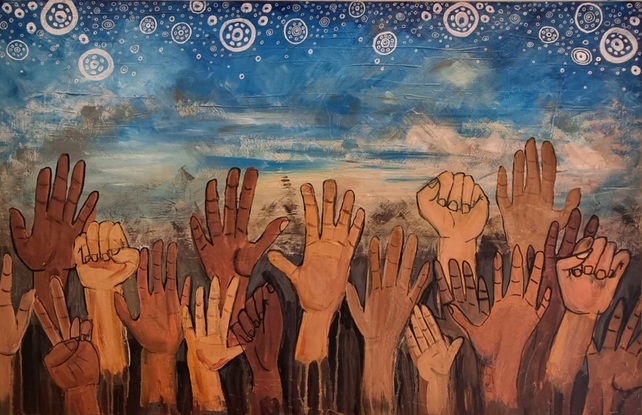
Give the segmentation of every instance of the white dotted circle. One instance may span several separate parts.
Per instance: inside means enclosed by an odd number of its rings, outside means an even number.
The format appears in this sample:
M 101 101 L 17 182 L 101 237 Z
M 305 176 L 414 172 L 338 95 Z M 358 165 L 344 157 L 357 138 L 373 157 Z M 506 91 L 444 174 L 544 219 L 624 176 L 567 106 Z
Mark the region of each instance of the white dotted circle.
M 21 8 L 17 8 L 14 13 L 16 17 L 16 18 L 20 19 L 24 18 L 25 14 L 24 10 Z
M 631 72 L 632 74 L 637 76 L 641 74 L 642 72 L 641 68 L 639 66 L 635 65 L 631 67 Z
M 36 32 L 37 28 L 35 24 L 36 23 L 30 22 L 26 25 L 27 32 L 30 34 L 32 34 Z
M 13 7 L 9 3 L 5 2 L 2 6 L 2 10 L 7 14 L 9 14 L 13 11 Z
M 217 24 L 218 23 L 218 19 L 217 16 L 212 15 L 208 17 L 207 23 L 209 26 L 213 26 Z
M 34 11 L 37 10 L 38 6 L 37 2 L 35 1 L 30 1 L 27 6 L 30 11 Z
M 579 30 L 585 33 L 591 33 L 598 29 L 602 23 L 604 19 L 603 13 L 601 9 L 598 5 L 591 3 L 582 3 L 577 9 L 575 15 L 575 23 Z
M 17 61 L 21 61 L 27 58 L 29 53 L 29 49 L 26 43 L 20 40 L 13 40 L 7 45 L 6 50 L 7 55 L 12 59 Z
M 262 7 L 262 12 L 264 13 L 268 13 L 272 11 L 272 5 L 270 4 L 264 4 Z
M 258 25 L 260 26 L 264 26 L 267 25 L 269 20 L 267 16 L 261 16 L 258 21 Z
M 427 11 L 423 11 L 421 15 L 421 19 L 424 21 L 428 21 L 432 19 L 432 17 L 431 13 Z
M 571 53 L 571 57 L 574 62 L 579 65 L 589 65 L 592 61 L 592 55 L 591 51 L 587 49 L 582 47 L 574 48 Z
M 101 49 L 92 49 L 82 54 L 78 61 L 78 66 L 81 73 L 85 78 L 94 81 L 102 80 L 108 77 L 112 72 L 114 68 L 113 59 L 109 53 Z
M 362 16 L 365 12 L 366 11 L 366 7 L 365 3 L 361 2 L 351 2 L 349 6 L 348 11 L 350 16 L 354 18 L 358 18 Z
M 246 2 L 241 5 L 241 12 L 245 13 L 249 13 L 252 12 L 253 8 L 251 3 Z
M 256 37 L 256 30 L 253 24 L 249 20 L 241 18 L 237 18 L 226 21 L 222 26 L 220 30 L 220 40 L 227 49 L 233 52 L 239 52 L 244 51 L 250 48 L 254 42 Z
M 46 31 L 54 35 L 62 35 L 68 33 L 75 28 L 78 22 L 78 12 L 72 0 L 54 0 L 46 3 L 41 12 L 40 18 L 41 24 Z
M 153 16 L 146 16 L 141 19 L 139 26 L 139 29 L 142 33 L 147 34 L 151 34 L 155 32 L 158 26 L 157 23 L 156 18 Z
M 83 33 L 78 38 L 81 44 L 87 44 L 89 43 L 89 39 L 87 35 Z
M 453 5 L 446 10 L 443 20 L 446 28 L 453 36 L 460 37 L 468 37 L 475 29 L 479 22 L 479 15 L 475 7 L 467 3 L 460 2 Z
M 638 47 L 638 43 L 633 34 L 626 30 L 621 28 L 612 28 L 604 33 L 600 43 L 600 51 L 603 57 L 608 61 L 612 63 L 622 63 L 627 61 L 633 57 L 637 53 Z
M 192 13 L 199 14 L 203 13 L 206 9 L 206 1 L 204 0 L 191 0 L 189 8 Z
M 287 22 L 284 27 L 284 34 L 287 41 L 292 44 L 300 44 L 307 38 L 308 34 L 308 30 L 307 26 L 303 20 L 296 18 L 298 19 L 292 19 Z
M 638 17 L 634 16 L 633 16 L 629 18 L 629 23 L 634 26 L 636 26 L 640 24 L 640 19 Z
M 377 34 L 373 41 L 373 48 L 377 54 L 382 55 L 388 55 L 392 53 L 396 49 L 397 45 L 397 37 L 393 32 L 387 31 Z
M 189 24 L 182 22 L 180 22 L 175 24 L 172 28 L 171 32 L 171 36 L 173 41 L 179 44 L 183 44 L 187 42 L 190 38 L 192 34 L 192 30 Z
M 543 43 L 548 44 L 556 42 L 559 38 L 559 33 L 557 29 L 551 26 L 543 26 L 539 31 L 539 38 Z

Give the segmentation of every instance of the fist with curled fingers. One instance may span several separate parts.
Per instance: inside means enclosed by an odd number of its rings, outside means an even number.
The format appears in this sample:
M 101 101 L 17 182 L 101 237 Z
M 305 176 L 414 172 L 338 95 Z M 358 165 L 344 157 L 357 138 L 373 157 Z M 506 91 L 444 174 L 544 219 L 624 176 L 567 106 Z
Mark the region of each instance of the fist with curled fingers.
M 86 232 L 79 235 L 76 239 L 74 247 L 74 254 L 77 273 L 84 288 L 99 289 L 110 289 L 122 283 L 137 270 L 139 262 L 139 253 L 137 249 L 129 247 L 127 239 L 120 223 L 115 223 L 108 220 L 100 223 L 92 222 L 88 227 Z
M 597 238 L 585 237 L 577 243 L 571 256 L 558 260 L 556 266 L 558 279 L 564 304 L 567 310 L 576 314 L 582 314 L 597 315 L 603 313 L 610 305 L 620 280 L 629 265 L 630 259 L 630 253 L 625 250 L 617 250 L 617 245 L 603 237 Z
M 361 306 L 356 288 L 351 284 L 347 285 L 347 301 L 354 320 L 367 343 L 372 343 L 376 347 L 390 352 L 397 346 L 399 338 L 415 304 L 428 284 L 430 267 L 428 263 L 424 264 L 414 285 L 410 281 L 418 244 L 416 234 L 410 234 L 404 248 L 404 240 L 403 229 L 400 225 L 393 229 L 388 242 L 382 270 L 381 266 L 380 241 L 376 236 L 371 239 L 369 254 L 370 271 L 367 280 L 365 307 Z
M 603 388 L 607 387 L 622 391 L 628 391 L 642 386 L 642 342 L 640 334 L 636 332 L 636 328 L 640 326 L 642 310 L 642 302 L 639 298 L 634 311 L 630 316 L 618 340 L 618 334 L 621 328 L 624 311 L 623 300 L 619 301 L 610 319 L 602 348 L 598 350 L 596 343 L 592 341 L 587 353 L 589 379 L 590 385 L 599 385 Z M 612 409 L 606 407 L 607 411 Z
M 137 274 L 138 291 L 140 303 L 140 311 L 139 316 L 136 320 L 132 318 L 125 299 L 121 293 L 114 293 L 114 301 L 117 314 L 127 328 L 147 352 L 174 355 L 183 339 L 180 304 L 178 295 L 176 273 L 177 247 L 176 242 L 168 245 L 165 270 L 166 276 L 165 286 L 162 281 L 163 241 L 158 239 L 152 247 L 152 267 L 149 273 L 149 252 L 147 248 L 142 248 Z M 153 280 L 153 292 L 149 292 L 149 281 L 150 275 Z M 190 291 L 183 291 L 183 302 Z
M 309 184 L 301 185 L 301 191 L 305 207 L 306 241 L 303 263 L 297 266 L 287 259 L 281 251 L 270 251 L 268 257 L 272 265 L 282 271 L 293 283 L 305 312 L 323 312 L 334 313 L 338 308 L 345 294 L 351 261 L 363 227 L 365 213 L 363 209 L 358 209 L 354 219 L 352 219 L 355 197 L 352 189 L 345 192 L 340 212 L 336 213 L 337 197 L 337 186 L 335 180 L 325 180 L 323 187 L 323 213 L 321 222 L 314 188 Z
M 283 331 L 283 319 L 280 301 L 274 287 L 269 284 L 265 284 L 255 290 L 253 294 L 246 302 L 245 308 L 239 313 L 238 320 L 232 327 L 232 331 L 243 348 L 254 375 L 255 379 L 261 377 L 262 372 L 270 372 L 276 369 Z
M 233 278 L 225 291 L 225 299 L 222 310 L 220 311 L 221 288 L 218 278 L 215 277 L 211 282 L 207 309 L 207 314 L 205 314 L 204 297 L 204 287 L 198 287 L 196 291 L 195 306 L 195 317 L 193 323 L 188 308 L 188 301 L 183 301 L 182 310 L 183 330 L 187 344 L 188 352 L 188 364 L 192 376 L 197 376 L 198 369 L 202 366 L 211 371 L 217 371 L 243 351 L 240 346 L 228 347 L 227 340 L 233 305 L 236 297 L 239 283 L 239 277 Z M 187 282 L 183 291 L 189 293 L 189 286 Z
M 249 277 L 259 259 L 272 244 L 289 223 L 287 217 L 279 217 L 268 224 L 263 233 L 255 242 L 250 242 L 248 235 L 249 220 L 259 175 L 258 169 L 250 167 L 245 172 L 239 197 L 237 196 L 241 171 L 237 168 L 230 169 L 227 176 L 223 217 L 221 219 L 220 204 L 216 178 L 207 183 L 205 194 L 205 210 L 206 228 L 198 217 L 193 215 L 190 222 L 193 240 L 207 276 L 211 281 L 216 275 L 224 289 L 229 286 L 231 279 L 235 276 L 243 277 L 239 282 L 239 290 L 231 320 L 236 322 L 236 316 L 243 305 Z
M 444 337 L 431 312 L 424 304 L 420 306 L 415 306 L 411 318 L 411 327 L 407 327 L 405 331 L 406 342 L 410 352 L 411 357 L 420 375 L 423 379 L 428 381 L 433 380 L 437 377 L 445 378 L 449 376 L 452 365 L 463 342 L 463 338 L 459 337 L 451 341 Z
M 71 324 L 68 313 L 62 285 L 59 279 L 54 277 L 50 283 L 51 294 L 55 311 L 54 320 L 58 322 L 56 326 L 38 298 L 35 303 L 35 312 L 44 330 L 52 344 L 53 348 L 45 358 L 44 362 L 48 372 L 56 385 L 65 391 L 99 384 L 99 361 L 98 354 L 91 342 L 92 323 L 88 320 L 82 321 L 77 317 Z
M 0 338 L 0 355 L 7 356 L 13 356 L 20 348 L 22 341 L 30 320 L 33 309 L 35 297 L 35 290 L 31 290 L 24 294 L 21 298 L 17 313 L 14 312 L 11 296 L 13 273 L 13 265 L 11 256 L 8 254 L 3 255 L 2 271 L 2 275 L 0 279 L 0 332 L 2 335 Z
M 524 247 L 533 246 L 536 251 L 543 251 L 549 225 L 555 220 L 561 227 L 565 226 L 573 209 L 579 205 L 581 197 L 579 188 L 572 189 L 567 196 L 564 208 L 560 210 L 554 209 L 557 160 L 553 146 L 550 141 L 545 141 L 541 147 L 541 168 L 535 139 L 531 138 L 526 142 L 525 151 L 519 150 L 514 154 L 512 181 L 512 201 L 508 195 L 508 181 L 506 169 L 502 166 L 499 167 L 497 179 L 496 199 L 500 211 L 507 240 L 510 247 L 517 245 Z
M 472 177 L 461 172 L 455 173 L 445 171 L 433 179 L 422 189 L 417 194 L 417 202 L 420 215 L 429 222 L 442 238 L 455 238 L 464 242 L 475 239 L 481 235 L 488 219 L 489 211 L 489 203 L 485 194 L 479 185 L 475 183 Z

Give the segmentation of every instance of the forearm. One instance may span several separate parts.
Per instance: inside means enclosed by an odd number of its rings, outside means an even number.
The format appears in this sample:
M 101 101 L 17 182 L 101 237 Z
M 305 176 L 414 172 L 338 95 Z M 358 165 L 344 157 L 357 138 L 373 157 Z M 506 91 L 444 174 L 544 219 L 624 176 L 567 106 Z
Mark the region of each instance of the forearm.
M 85 288 L 85 295 L 89 319 L 93 321 L 92 342 L 99 353 L 101 369 L 103 373 L 107 372 L 116 376 L 125 372 L 129 364 L 129 358 L 127 338 L 125 328 L 122 322 L 116 312 L 114 302 L 114 292 L 122 293 L 122 288 L 119 286 L 112 289 L 100 290 Z
M 195 413 L 224 412 L 226 408 L 225 400 L 218 371 L 212 371 L 205 367 L 199 360 L 194 352 L 188 347 L 187 359 L 192 390 L 192 396 L 194 411 Z
M 257 374 L 258 371 L 253 368 L 253 382 L 251 408 L 251 412 L 257 414 L 280 414 L 283 408 L 283 395 L 280 375 L 277 368 L 271 371 L 264 371 Z
M 476 273 L 476 261 L 477 239 L 472 239 L 467 241 L 454 238 L 440 237 L 438 243 L 438 259 L 442 266 L 447 280 L 450 286 L 450 275 L 448 271 L 448 265 L 450 260 L 455 259 L 461 267 L 464 261 L 468 262 L 471 267 L 472 271 Z
M 11 413 L 13 382 L 13 372 L 12 368 L 14 355 L 9 356 L 0 354 L 0 413 Z
M 568 394 L 576 376 L 583 364 L 586 353 L 591 341 L 594 327 L 597 316 L 588 314 L 582 315 L 572 313 L 567 311 L 564 315 L 557 333 L 554 338 L 546 368 L 546 377 L 556 391 Z
M 364 367 L 362 381 L 362 400 L 365 407 L 370 409 L 371 413 L 394 412 L 394 380 L 395 348 L 390 346 L 379 344 L 375 341 L 370 342 L 366 341 L 364 359 Z
M 141 360 L 141 389 L 140 404 L 144 408 L 152 404 L 157 404 L 166 405 L 170 407 L 175 407 L 176 403 L 176 361 L 174 355 L 156 354 L 143 349 Z
M 484 365 L 482 369 L 482 379 L 484 395 L 484 399 L 487 405 L 490 403 L 498 403 L 507 408 L 517 408 L 518 404 L 517 389 L 517 378 L 519 370 L 520 356 L 514 356 L 512 351 L 500 351 L 499 355 L 503 354 L 504 360 L 499 359 L 491 365 Z
M 314 361 L 319 362 L 328 357 L 328 337 L 334 311 L 330 312 L 304 312 L 301 326 L 300 328 L 296 346 L 295 359 L 301 363 L 308 364 Z
M 583 415 L 609 415 L 614 413 L 613 403 L 615 395 L 615 391 L 608 382 L 602 383 L 598 381 L 590 381 L 584 408 Z
M 70 415 L 87 415 L 100 414 L 100 411 L 97 399 L 98 393 L 98 385 L 88 385 L 86 386 L 69 389 L 65 391 L 65 414 Z
M 451 392 L 452 390 L 454 395 L 454 388 L 451 388 L 450 376 L 436 376 L 427 380 L 424 384 L 426 386 L 424 400 L 427 415 L 448 415 L 454 413 L 454 400 Z

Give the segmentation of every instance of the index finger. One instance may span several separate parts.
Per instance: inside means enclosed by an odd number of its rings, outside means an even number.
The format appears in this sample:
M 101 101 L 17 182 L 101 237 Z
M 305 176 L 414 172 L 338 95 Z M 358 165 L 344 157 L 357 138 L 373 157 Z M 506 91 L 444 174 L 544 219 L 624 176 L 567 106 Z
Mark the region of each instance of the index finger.
M 227 288 L 225 300 L 221 317 L 220 325 L 222 333 L 227 332 L 232 315 L 233 308 L 239 283 L 239 277 L 234 277 Z
M 52 296 L 54 308 L 59 325 L 60 332 L 65 340 L 70 338 L 71 324 L 68 312 L 63 288 L 60 279 L 56 277 L 52 277 L 50 284 L 51 296 Z
M 12 305 L 11 297 L 12 279 L 12 257 L 7 253 L 3 256 L 2 275 L 0 282 L 0 307 L 11 307 Z
M 41 302 L 40 299 L 36 298 L 34 305 L 35 312 L 37 317 L 40 322 L 45 333 L 49 339 L 52 345 L 56 345 L 62 342 L 62 340 L 53 323 L 44 307 Z
M 237 233 L 241 235 L 247 235 L 248 225 L 255 193 L 256 186 L 258 181 L 259 174 L 257 169 L 253 167 L 248 167 L 245 172 L 239 202 L 236 229 Z

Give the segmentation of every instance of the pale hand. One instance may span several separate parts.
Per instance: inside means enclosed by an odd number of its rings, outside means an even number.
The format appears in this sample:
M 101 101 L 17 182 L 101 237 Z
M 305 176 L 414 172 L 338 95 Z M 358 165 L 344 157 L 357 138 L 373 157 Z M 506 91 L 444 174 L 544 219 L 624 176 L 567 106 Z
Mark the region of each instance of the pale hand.
M 31 290 L 21 296 L 18 312 L 14 313 L 11 295 L 13 272 L 12 257 L 8 254 L 3 255 L 2 276 L 0 280 L 0 334 L 0 355 L 5 356 L 12 356 L 19 350 L 33 310 L 35 297 L 35 290 Z

